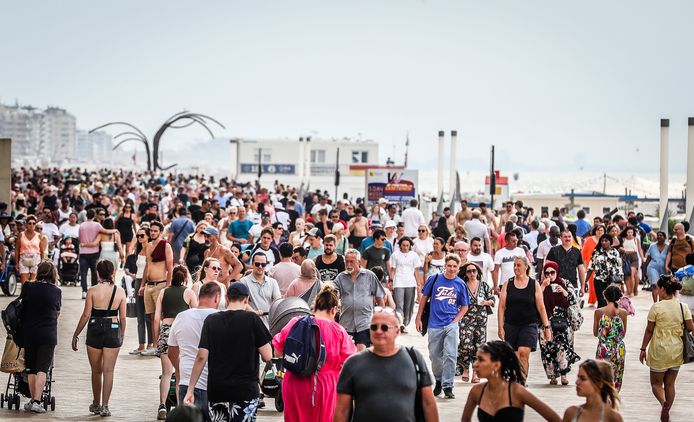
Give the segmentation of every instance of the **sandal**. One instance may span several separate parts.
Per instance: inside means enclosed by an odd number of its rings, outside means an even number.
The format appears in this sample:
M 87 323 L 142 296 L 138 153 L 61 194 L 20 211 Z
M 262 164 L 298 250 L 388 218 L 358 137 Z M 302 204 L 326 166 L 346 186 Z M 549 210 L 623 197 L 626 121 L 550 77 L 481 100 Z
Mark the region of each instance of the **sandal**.
M 558 383 L 556 378 L 554 378 L 550 380 L 549 383 L 551 385 L 557 385 Z
M 561 384 L 564 386 L 568 385 L 569 383 L 568 379 L 564 376 L 562 376 L 561 379 Z
M 476 376 L 473 376 L 472 380 L 470 381 L 474 384 L 476 384 L 480 383 L 480 378 Z
M 469 382 L 469 372 L 467 371 L 463 371 L 462 380 L 464 382 Z

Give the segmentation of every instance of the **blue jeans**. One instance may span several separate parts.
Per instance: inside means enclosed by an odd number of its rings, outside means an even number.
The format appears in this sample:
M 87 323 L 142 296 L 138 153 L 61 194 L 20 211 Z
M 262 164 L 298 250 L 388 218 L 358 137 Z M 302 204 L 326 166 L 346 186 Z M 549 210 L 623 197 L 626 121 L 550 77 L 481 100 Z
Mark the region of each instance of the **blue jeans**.
M 208 422 L 210 421 L 210 417 L 208 405 L 208 398 L 206 390 L 195 388 L 194 391 L 194 402 L 195 406 L 199 408 L 202 412 L 204 416 L 204 421 Z M 187 393 L 188 386 L 184 385 L 179 385 L 179 393 L 178 402 L 182 404 Z
M 456 367 L 458 344 L 459 346 L 459 327 L 458 323 L 453 323 L 441 328 L 428 328 L 428 347 L 434 378 L 442 383 L 442 388 L 453 388 Z

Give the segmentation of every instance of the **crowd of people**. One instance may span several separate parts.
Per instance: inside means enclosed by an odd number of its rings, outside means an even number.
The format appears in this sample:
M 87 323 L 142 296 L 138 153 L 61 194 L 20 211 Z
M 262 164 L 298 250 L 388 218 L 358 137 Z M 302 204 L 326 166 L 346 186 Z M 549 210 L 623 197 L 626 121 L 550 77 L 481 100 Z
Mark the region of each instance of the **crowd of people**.
M 586 404 L 565 410 L 564 421 L 622 420 L 617 411 L 625 364 L 624 336 L 633 307 L 629 298 L 650 289 L 653 300 L 640 358 L 651 369 L 651 385 L 666 422 L 674 400 L 677 371 L 683 363 L 682 333 L 694 330 L 690 310 L 694 298 L 676 293 L 683 288 L 672 274 L 694 260 L 694 244 L 685 222 L 674 225 L 674 236 L 652 230 L 641 214 L 607 215 L 588 222 L 582 209 L 571 220 L 558 210 L 537 216 L 519 201 L 505 203 L 500 210 L 463 200 L 457 213 L 448 208 L 428 221 L 414 199 L 405 205 L 381 199 L 369 207 L 361 200 L 330 198 L 327 192 L 304 192 L 277 182 L 270 189 L 222 178 L 99 170 L 22 168 L 13 170 L 11 203 L 0 209 L 0 238 L 9 257 L 21 279 L 27 320 L 48 319 L 51 327 L 26 335 L 34 339 L 26 354 L 31 386 L 38 390 L 52 361 L 62 290 L 29 286 L 64 282 L 71 268 L 75 268 L 85 304 L 71 343 L 75 351 L 85 326 L 93 394 L 92 413 L 110 417 L 109 400 L 113 385 L 113 372 L 125 333 L 127 305 L 132 303 L 139 341 L 130 354 L 158 357 L 162 365 L 156 419 L 165 420 L 170 379 L 175 373 L 178 402 L 195 406 L 205 420 L 254 420 L 257 409 L 266 406 L 258 385 L 264 362 L 283 355 L 295 318 L 273 337 L 268 314 L 274 301 L 297 296 L 310 305 L 325 348 L 326 358 L 315 379 L 286 372 L 283 381 L 285 421 L 439 420 L 435 397 L 454 398 L 455 377 L 473 384 L 461 419 L 466 421 L 477 407 L 479 420 L 522 420 L 526 404 L 552 422 L 562 418 L 526 388 L 531 353 L 539 349 L 549 385 L 568 384 L 572 367 L 582 359 L 574 349 L 574 333 L 582 328 L 584 307 L 594 307 L 593 333 L 597 338 L 596 354 L 579 365 L 575 384 Z M 396 339 L 413 328 L 426 335 L 431 371 L 419 350 L 398 346 Z M 496 312 L 499 341 L 488 341 L 488 320 Z M 33 398 L 25 409 L 39 412 Z

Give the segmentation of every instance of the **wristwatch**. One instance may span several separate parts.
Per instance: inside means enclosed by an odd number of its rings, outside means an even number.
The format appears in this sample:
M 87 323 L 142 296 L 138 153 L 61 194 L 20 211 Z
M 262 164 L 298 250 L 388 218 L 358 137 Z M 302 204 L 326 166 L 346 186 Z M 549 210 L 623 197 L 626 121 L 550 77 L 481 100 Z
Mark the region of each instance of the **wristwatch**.
M 544 330 L 552 329 L 551 328 L 551 326 L 547 325 L 546 324 L 543 328 L 544 328 Z

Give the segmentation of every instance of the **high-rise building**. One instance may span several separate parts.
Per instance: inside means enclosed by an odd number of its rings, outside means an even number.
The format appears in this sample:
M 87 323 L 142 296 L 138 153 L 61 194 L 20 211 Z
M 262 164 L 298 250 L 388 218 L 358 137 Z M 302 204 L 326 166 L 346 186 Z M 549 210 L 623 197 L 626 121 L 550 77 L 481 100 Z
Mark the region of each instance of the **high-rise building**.
M 7 137 L 13 140 L 12 159 L 17 160 L 34 159 L 39 157 L 52 163 L 64 163 L 73 161 L 76 151 L 76 118 L 65 110 L 57 107 L 52 107 L 42 110 L 29 106 L 21 106 L 17 104 L 12 106 L 0 104 L 0 137 Z
M 85 130 L 77 130 L 76 139 L 77 139 L 75 161 L 80 162 L 96 163 L 101 164 L 113 164 L 113 140 L 111 135 L 103 131 L 89 133 Z

